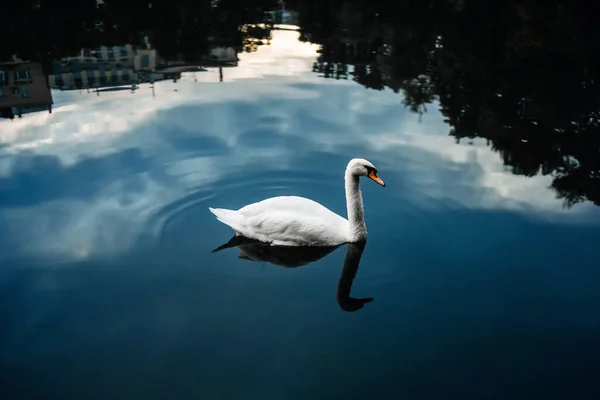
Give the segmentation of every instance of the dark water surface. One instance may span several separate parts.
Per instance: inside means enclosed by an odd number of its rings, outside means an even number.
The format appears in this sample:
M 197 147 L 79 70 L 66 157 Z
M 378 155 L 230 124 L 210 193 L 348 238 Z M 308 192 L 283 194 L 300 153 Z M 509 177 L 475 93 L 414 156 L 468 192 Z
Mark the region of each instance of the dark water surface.
M 475 135 L 458 143 L 448 132 L 454 128 L 438 98 L 431 99 L 422 115 L 402 106 L 408 95 L 390 89 L 368 90 L 351 79 L 325 79 L 313 70 L 323 59 L 319 45 L 299 40 L 300 31 L 271 30 L 269 44 L 238 54 L 238 65 L 184 73 L 175 81 L 142 82 L 135 91 L 52 90 L 53 109 L 0 121 L 0 394 L 3 399 L 127 399 L 170 398 L 235 399 L 592 398 L 599 392 L 600 338 L 600 208 L 593 204 L 594 174 L 569 204 L 556 196 L 556 174 L 519 173 L 515 157 L 497 154 L 503 138 L 492 148 Z M 342 246 L 326 254 L 281 254 L 262 248 L 230 249 L 210 253 L 231 238 L 231 229 L 216 220 L 207 207 L 237 208 L 273 195 L 306 196 L 345 216 L 343 171 L 352 157 L 366 158 L 377 167 L 386 187 L 362 180 L 368 235 L 366 246 Z M 552 147 L 531 138 L 512 140 L 522 158 L 530 161 Z M 591 149 L 588 144 L 553 147 Z

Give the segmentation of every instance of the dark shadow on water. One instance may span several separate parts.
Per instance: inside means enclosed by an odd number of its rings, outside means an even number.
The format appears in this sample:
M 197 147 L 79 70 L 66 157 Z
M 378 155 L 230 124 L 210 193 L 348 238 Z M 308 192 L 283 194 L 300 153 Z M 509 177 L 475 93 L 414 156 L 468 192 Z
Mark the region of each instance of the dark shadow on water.
M 229 248 L 237 247 L 240 252 L 238 258 L 250 261 L 266 262 L 287 268 L 294 268 L 307 265 L 323 258 L 341 246 L 324 246 L 320 247 L 308 246 L 274 246 L 252 239 L 241 236 L 234 236 L 226 243 L 214 249 L 213 253 Z M 353 282 L 359 267 L 362 254 L 366 245 L 366 241 L 355 243 L 348 243 L 343 268 L 339 278 L 336 297 L 338 304 L 342 310 L 352 312 L 363 308 L 366 303 L 372 302 L 374 298 L 354 298 L 350 296 Z

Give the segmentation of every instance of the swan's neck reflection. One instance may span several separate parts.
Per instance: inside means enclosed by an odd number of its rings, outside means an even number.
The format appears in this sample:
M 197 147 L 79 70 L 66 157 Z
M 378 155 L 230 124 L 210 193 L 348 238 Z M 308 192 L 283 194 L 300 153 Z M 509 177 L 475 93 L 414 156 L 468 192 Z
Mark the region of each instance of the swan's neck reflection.
M 339 246 L 320 247 L 300 246 L 274 246 L 252 239 L 241 236 L 235 236 L 226 243 L 216 248 L 213 252 L 217 252 L 227 248 L 237 247 L 240 252 L 238 257 L 245 260 L 251 261 L 266 262 L 288 268 L 300 267 L 316 261 L 330 254 Z M 337 300 L 341 309 L 345 311 L 355 311 L 363 308 L 364 304 L 373 301 L 373 298 L 354 298 L 350 297 L 351 288 L 359 266 L 361 257 L 367 241 L 348 244 L 343 268 L 339 280 L 337 290 Z
M 362 241 L 360 242 L 347 244 L 347 250 L 343 268 L 338 282 L 337 293 L 337 300 L 341 309 L 345 311 L 356 311 L 364 307 L 365 303 L 373 302 L 373 298 L 354 298 L 350 297 L 351 290 L 353 282 L 358 270 L 362 254 L 366 245 L 366 241 Z

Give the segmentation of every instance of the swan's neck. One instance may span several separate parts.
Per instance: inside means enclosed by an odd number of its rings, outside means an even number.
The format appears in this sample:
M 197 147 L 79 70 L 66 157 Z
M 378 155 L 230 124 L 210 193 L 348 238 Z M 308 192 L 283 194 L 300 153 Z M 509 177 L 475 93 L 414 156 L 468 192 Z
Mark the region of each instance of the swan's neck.
M 362 240 L 366 240 L 367 234 L 366 225 L 364 219 L 364 212 L 361 189 L 360 191 L 359 177 L 346 171 L 345 178 L 345 187 L 348 217 L 350 225 L 350 238 L 352 242 Z

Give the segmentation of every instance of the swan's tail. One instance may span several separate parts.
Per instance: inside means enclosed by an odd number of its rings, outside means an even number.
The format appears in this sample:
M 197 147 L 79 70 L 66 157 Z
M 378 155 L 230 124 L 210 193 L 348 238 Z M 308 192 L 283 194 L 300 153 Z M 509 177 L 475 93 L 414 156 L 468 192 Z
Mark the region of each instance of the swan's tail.
M 243 221 L 244 217 L 236 211 L 232 210 L 217 208 L 213 208 L 209 207 L 209 211 L 215 215 L 218 220 L 226 225 L 230 226 L 236 233 L 241 234 L 243 230 Z

